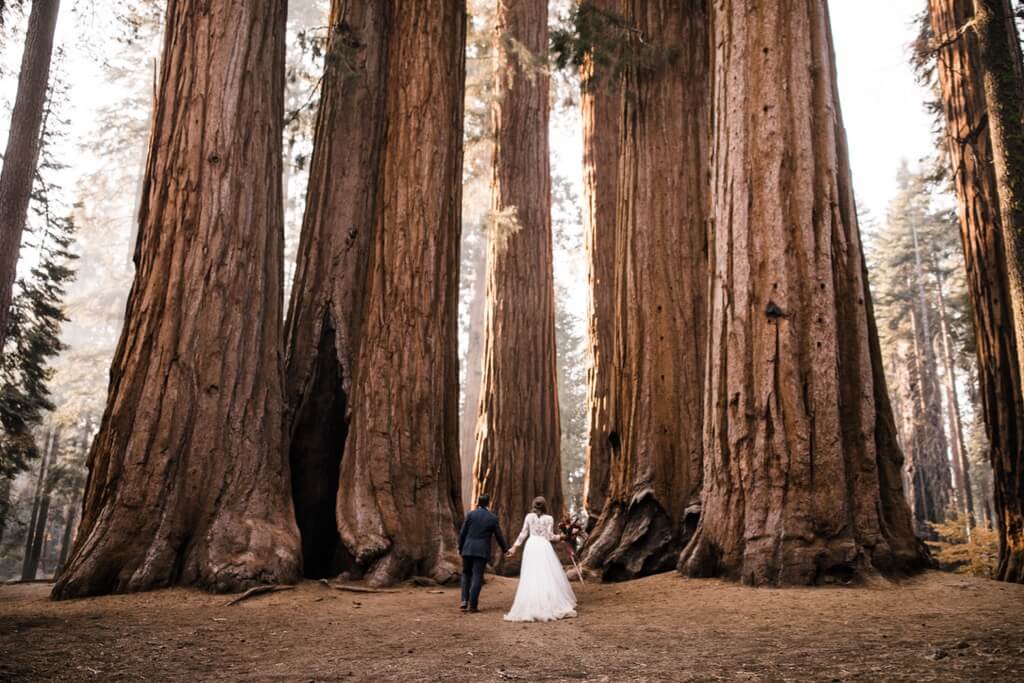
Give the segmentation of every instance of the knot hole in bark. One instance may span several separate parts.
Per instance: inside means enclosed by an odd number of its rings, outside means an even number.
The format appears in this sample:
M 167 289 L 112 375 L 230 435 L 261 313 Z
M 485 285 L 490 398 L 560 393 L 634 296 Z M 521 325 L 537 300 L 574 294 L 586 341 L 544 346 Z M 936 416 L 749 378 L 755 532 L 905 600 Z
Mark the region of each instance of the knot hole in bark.
M 787 317 L 785 313 L 775 302 L 770 300 L 767 305 L 765 311 L 765 315 L 771 320 Z

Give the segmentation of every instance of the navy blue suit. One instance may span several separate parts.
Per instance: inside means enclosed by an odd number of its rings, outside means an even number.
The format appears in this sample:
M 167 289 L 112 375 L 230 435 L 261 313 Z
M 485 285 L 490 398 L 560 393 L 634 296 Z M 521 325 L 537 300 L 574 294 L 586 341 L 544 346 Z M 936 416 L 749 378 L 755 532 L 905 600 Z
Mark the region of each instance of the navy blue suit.
M 479 507 L 467 515 L 460 530 L 459 551 L 463 559 L 463 570 L 461 580 L 461 602 L 473 610 L 477 609 L 484 568 L 491 554 L 491 540 L 493 536 L 504 553 L 508 551 L 508 546 L 501 531 L 498 518 L 484 507 Z

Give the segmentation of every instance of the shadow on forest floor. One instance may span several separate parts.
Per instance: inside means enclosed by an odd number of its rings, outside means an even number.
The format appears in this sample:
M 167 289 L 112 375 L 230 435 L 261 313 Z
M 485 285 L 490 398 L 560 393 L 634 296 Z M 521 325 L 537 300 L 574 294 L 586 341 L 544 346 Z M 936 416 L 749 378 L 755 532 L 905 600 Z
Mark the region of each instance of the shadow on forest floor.
M 575 584 L 580 600 L 579 618 L 550 624 L 508 624 L 501 619 L 514 594 L 515 580 L 489 576 L 480 615 L 460 614 L 456 589 L 403 587 L 396 593 L 346 594 L 308 580 L 293 590 L 262 595 L 230 607 L 227 598 L 184 589 L 51 603 L 46 584 L 0 586 L 0 679 L 95 680 L 402 680 L 489 681 L 586 680 L 590 681 L 783 680 L 1017 680 L 1024 668 L 1024 587 L 932 571 L 903 583 L 865 588 L 755 589 L 712 580 L 685 580 L 672 573 L 621 584 Z

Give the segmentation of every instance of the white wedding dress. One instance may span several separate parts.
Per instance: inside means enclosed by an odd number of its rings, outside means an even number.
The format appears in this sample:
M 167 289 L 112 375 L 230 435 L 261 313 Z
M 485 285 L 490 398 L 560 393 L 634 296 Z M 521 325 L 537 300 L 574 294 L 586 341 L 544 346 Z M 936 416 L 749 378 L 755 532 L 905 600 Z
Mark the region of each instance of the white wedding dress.
M 518 547 L 526 540 L 521 563 L 520 578 L 513 605 L 503 619 L 507 621 L 522 622 L 549 621 L 576 616 L 576 599 L 566 574 L 550 542 L 555 538 L 553 518 L 549 515 L 540 516 L 531 512 L 526 516 L 522 530 L 513 547 Z

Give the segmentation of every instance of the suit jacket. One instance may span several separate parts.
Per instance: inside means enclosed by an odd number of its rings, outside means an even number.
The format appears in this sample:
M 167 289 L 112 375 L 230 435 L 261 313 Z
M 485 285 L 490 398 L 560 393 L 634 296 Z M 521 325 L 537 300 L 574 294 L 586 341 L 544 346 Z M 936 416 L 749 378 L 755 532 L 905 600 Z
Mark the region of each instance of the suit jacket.
M 460 555 L 467 557 L 490 558 L 491 552 L 491 538 L 494 537 L 503 552 L 508 551 L 508 546 L 501 531 L 498 519 L 495 515 L 485 508 L 478 507 L 467 515 L 460 530 L 459 545 Z

